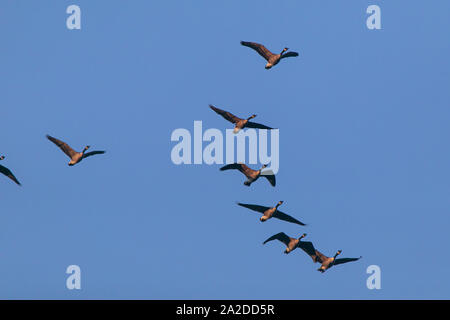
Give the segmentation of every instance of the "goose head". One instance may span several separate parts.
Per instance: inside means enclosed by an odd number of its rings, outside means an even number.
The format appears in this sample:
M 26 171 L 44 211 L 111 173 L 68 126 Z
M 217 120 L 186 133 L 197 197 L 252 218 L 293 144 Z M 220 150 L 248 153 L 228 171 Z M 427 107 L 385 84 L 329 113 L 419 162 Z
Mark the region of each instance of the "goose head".
M 301 235 L 298 239 L 299 240 L 300 240 L 306 237 L 308 235 L 305 233 Z

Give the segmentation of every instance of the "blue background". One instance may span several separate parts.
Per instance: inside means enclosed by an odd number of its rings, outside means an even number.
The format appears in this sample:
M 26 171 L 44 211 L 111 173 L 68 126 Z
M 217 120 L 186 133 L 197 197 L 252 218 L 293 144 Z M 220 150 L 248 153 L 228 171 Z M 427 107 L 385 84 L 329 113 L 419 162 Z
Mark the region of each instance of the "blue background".
M 20 188 L 6 178 L 0 179 L 0 298 L 122 299 L 242 299 L 387 299 L 449 299 L 449 266 L 450 151 L 449 147 L 450 1 L 279 1 L 275 6 L 273 1 L 33 1 L 3 0 L 0 4 L 0 59 L 1 153 L 8 157 L 1 163 L 10 168 L 24 185 Z M 180 127 L 193 131 L 193 120 L 203 120 L 203 127 L 225 129 L 233 127 L 208 108 L 209 102 L 243 117 L 256 113 L 258 122 L 280 128 L 280 168 L 275 189 L 264 180 L 246 188 L 242 174 L 218 171 L 219 165 L 174 165 L 170 159 L 172 130 Z M 281 231 L 297 237 L 305 231 L 318 249 L 329 256 L 342 249 L 342 257 L 364 257 L 361 261 L 335 267 L 322 275 L 301 250 L 284 256 L 281 243 L 261 244 L 268 236 Z M 304 228 L 273 219 L 261 225 L 256 214 L 235 205 L 235 201 L 271 205 L 284 199 L 283 210 L 310 225 Z M 45 138 L 45 134 L 57 136 L 79 151 L 88 143 L 94 149 L 107 149 L 106 155 L 93 157 L 74 167 L 67 167 L 68 158 Z M 300 57 L 287 59 L 269 71 L 264 69 L 265 61 L 250 49 L 240 46 L 239 40 L 261 42 L 276 53 L 286 46 L 300 53 Z M 66 8 L 73 3 L 82 7 L 82 30 L 66 29 Z M 382 30 L 366 29 L 366 7 L 377 3 L 382 9 Z M 65 269 L 72 264 L 81 266 L 82 290 L 67 290 Z M 382 270 L 381 290 L 367 290 L 367 266 L 377 264 Z

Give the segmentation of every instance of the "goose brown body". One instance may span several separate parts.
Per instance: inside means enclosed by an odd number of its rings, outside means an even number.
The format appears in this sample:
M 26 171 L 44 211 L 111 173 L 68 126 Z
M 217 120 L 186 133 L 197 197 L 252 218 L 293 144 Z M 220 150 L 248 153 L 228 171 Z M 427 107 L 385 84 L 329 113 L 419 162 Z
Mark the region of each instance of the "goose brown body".
M 279 205 L 280 206 L 283 202 L 281 200 L 275 207 L 269 208 L 268 209 L 264 211 L 262 217 L 260 218 L 261 222 L 265 221 L 271 218 L 277 210 Z

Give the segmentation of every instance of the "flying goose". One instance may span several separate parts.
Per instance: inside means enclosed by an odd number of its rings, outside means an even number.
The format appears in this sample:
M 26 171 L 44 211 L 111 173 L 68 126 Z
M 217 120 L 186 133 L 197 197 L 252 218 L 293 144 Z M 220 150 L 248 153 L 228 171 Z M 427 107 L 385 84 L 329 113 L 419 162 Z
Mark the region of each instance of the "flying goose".
M 273 128 L 260 124 L 249 121 L 250 120 L 256 117 L 256 115 L 254 114 L 246 119 L 242 119 L 236 116 L 229 112 L 220 109 L 213 106 L 214 105 L 209 105 L 212 110 L 213 110 L 227 120 L 235 124 L 235 127 L 233 131 L 234 133 L 238 133 L 241 129 L 246 128 L 272 129 L 274 129 Z
M 269 207 L 251 204 L 237 203 L 238 205 L 263 214 L 260 218 L 260 221 L 263 222 L 271 218 L 275 218 L 289 222 L 297 224 L 304 226 L 305 224 L 290 216 L 278 210 L 278 207 L 283 204 L 283 201 L 279 201 L 276 205 L 275 207 Z
M 46 135 L 47 138 L 56 145 L 71 159 L 69 163 L 68 164 L 69 166 L 73 166 L 88 157 L 99 154 L 103 154 L 106 152 L 104 151 L 94 151 L 86 153 L 85 153 L 90 147 L 91 146 L 86 146 L 83 150 L 82 152 L 77 152 L 72 149 L 69 145 L 64 142 L 57 139 L 48 135 Z
M 314 263 L 318 262 L 321 263 L 321 267 L 316 270 L 323 273 L 327 270 L 333 266 L 349 262 L 356 261 L 362 258 L 361 256 L 358 258 L 341 258 L 337 259 L 335 258 L 343 252 L 339 249 L 333 257 L 328 257 L 323 254 L 319 251 L 315 249 L 312 243 L 308 241 L 302 242 L 301 249 L 307 253 L 312 259 Z
M 278 64 L 281 59 L 289 57 L 297 57 L 299 54 L 296 52 L 289 52 L 285 53 L 288 49 L 289 48 L 285 48 L 278 54 L 274 54 L 267 49 L 266 47 L 261 44 L 250 42 L 240 41 L 241 45 L 249 47 L 253 49 L 259 53 L 263 58 L 267 60 L 267 65 L 266 63 L 265 69 L 269 69 Z
M 1 165 L 0 166 L 0 173 L 1 173 L 9 178 L 13 181 L 18 185 L 21 186 L 21 184 L 9 169 Z M 5 158 L 5 156 L 0 156 L 0 160 L 4 160 Z
M 284 232 L 280 232 L 280 233 L 273 235 L 263 242 L 263 244 L 265 244 L 270 241 L 274 240 L 278 240 L 286 245 L 286 249 L 285 249 L 284 253 L 287 254 L 299 247 L 302 247 L 304 242 L 300 240 L 307 236 L 307 234 L 306 233 L 302 234 L 298 239 L 287 236 Z
M 245 175 L 248 179 L 248 180 L 244 182 L 244 185 L 249 186 L 254 182 L 261 176 L 265 177 L 268 180 L 272 186 L 276 185 L 275 175 L 273 173 L 271 174 L 265 173 L 267 172 L 262 173 L 262 169 L 266 168 L 268 166 L 264 164 L 260 170 L 254 170 L 250 168 L 244 164 L 240 163 L 235 163 L 233 164 L 229 164 L 224 166 L 220 168 L 221 171 L 233 169 L 237 169 L 238 170 Z

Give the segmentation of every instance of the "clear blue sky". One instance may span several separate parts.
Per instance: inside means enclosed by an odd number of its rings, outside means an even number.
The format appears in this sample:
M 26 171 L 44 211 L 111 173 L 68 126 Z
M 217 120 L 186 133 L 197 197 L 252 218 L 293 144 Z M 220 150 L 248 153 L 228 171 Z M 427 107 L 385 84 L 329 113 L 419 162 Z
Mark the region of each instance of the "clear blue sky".
M 0 59 L 1 153 L 8 157 L 1 163 L 11 168 L 24 185 L 21 189 L 5 178 L 0 179 L 0 298 L 35 298 L 240 299 L 369 299 L 450 298 L 449 254 L 450 193 L 450 89 L 449 1 L 296 1 L 246 1 L 32 1 L 5 0 L 0 2 Z M 260 122 L 280 128 L 280 166 L 276 188 L 261 180 L 249 188 L 243 185 L 243 175 L 219 172 L 220 165 L 176 166 L 170 160 L 172 130 L 179 128 L 193 129 L 193 120 L 202 120 L 204 128 L 232 128 L 227 122 L 208 108 L 209 102 L 243 116 L 256 113 Z M 285 256 L 281 243 L 261 244 L 268 236 L 281 231 L 296 237 L 305 231 L 319 250 L 329 255 L 342 248 L 344 257 L 364 256 L 361 261 L 335 267 L 322 275 L 301 250 Z M 235 205 L 236 201 L 269 205 L 284 199 L 283 210 L 310 224 L 305 228 L 275 220 L 261 224 L 257 215 Z M 285 46 L 300 53 L 300 57 L 287 59 L 269 71 L 264 69 L 264 61 L 256 53 L 239 45 L 240 40 L 261 42 L 277 52 Z M 87 144 L 108 152 L 68 168 L 68 158 L 45 138 L 45 133 L 61 138 L 79 150 Z M 366 29 L 366 7 L 371 4 L 381 5 L 383 30 L 373 31 Z M 65 269 L 73 263 L 82 269 L 82 291 L 67 290 Z M 75 3 L 82 9 L 82 30 L 66 29 L 66 8 Z M 379 264 L 382 272 L 382 290 L 366 289 L 366 267 Z

